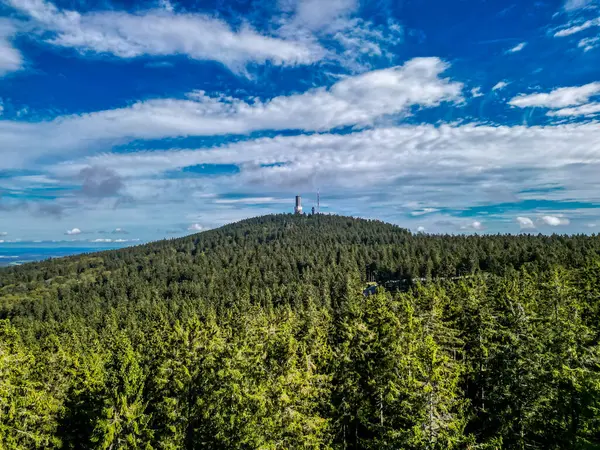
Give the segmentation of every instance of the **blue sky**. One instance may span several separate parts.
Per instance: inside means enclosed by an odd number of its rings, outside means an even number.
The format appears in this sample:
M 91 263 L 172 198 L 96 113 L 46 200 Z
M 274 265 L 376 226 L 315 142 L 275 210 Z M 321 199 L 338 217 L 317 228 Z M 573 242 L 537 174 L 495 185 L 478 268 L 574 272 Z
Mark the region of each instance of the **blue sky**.
M 600 2 L 592 0 L 545 1 L 343 0 L 214 0 L 175 2 L 0 0 L 0 241 L 68 241 L 126 244 L 180 235 L 267 213 L 292 212 L 294 194 L 303 195 L 305 209 L 311 209 L 320 190 L 322 212 L 377 218 L 418 231 L 453 233 L 597 233 L 600 227 Z

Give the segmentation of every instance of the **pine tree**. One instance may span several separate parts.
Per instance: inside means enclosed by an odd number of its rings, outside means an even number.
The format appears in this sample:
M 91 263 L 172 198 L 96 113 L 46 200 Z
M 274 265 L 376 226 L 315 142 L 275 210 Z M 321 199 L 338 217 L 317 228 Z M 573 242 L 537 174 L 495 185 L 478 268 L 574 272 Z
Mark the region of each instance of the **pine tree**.
M 420 311 L 421 337 L 417 350 L 417 378 L 421 383 L 421 401 L 419 414 L 420 426 L 419 434 L 414 438 L 418 448 L 422 446 L 427 449 L 436 449 L 457 448 L 464 440 L 464 429 L 466 424 L 465 405 L 460 387 L 461 377 L 465 369 L 462 356 L 462 342 L 457 331 L 447 317 L 448 299 L 443 290 L 434 285 L 430 287 L 418 286 L 416 301 Z
M 149 448 L 149 442 L 152 436 L 152 432 L 148 426 L 151 417 L 145 413 L 146 405 L 143 395 L 145 376 L 139 364 L 139 359 L 128 338 L 123 332 L 117 332 L 110 340 L 110 356 L 106 364 L 105 369 L 107 374 L 103 394 L 104 399 L 102 411 L 96 422 L 92 441 L 98 444 L 98 448 L 105 450 L 122 449 L 144 449 Z
M 55 434 L 58 423 L 57 418 L 60 404 L 36 377 L 34 357 L 22 343 L 17 331 L 7 320 L 0 320 L 0 448 L 8 450 L 55 447 L 60 445 L 60 440 Z

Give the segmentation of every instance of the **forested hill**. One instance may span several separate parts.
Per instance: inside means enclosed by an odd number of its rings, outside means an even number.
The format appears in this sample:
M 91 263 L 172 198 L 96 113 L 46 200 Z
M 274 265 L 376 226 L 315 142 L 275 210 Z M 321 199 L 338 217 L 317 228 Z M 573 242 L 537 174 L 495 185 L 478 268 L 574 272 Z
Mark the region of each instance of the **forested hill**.
M 558 263 L 566 267 L 580 267 L 600 254 L 600 238 L 593 236 L 533 236 L 529 235 L 461 236 L 412 234 L 407 230 L 383 222 L 328 215 L 301 216 L 293 215 L 270 215 L 246 220 L 217 229 L 182 238 L 162 241 L 125 249 L 58 259 L 0 270 L 0 285 L 5 293 L 22 292 L 39 283 L 59 289 L 62 297 L 68 297 L 73 289 L 83 295 L 87 288 L 110 299 L 136 302 L 145 285 L 153 287 L 142 296 L 157 295 L 161 298 L 184 297 L 201 298 L 205 301 L 230 302 L 242 299 L 264 304 L 292 301 L 302 288 L 317 287 L 322 295 L 345 284 L 349 275 L 362 280 L 384 281 L 389 279 L 446 278 L 484 272 L 500 275 L 525 266 L 538 270 L 545 270 Z
M 304 448 L 360 449 L 364 448 L 415 449 L 527 449 L 600 448 L 600 239 L 595 236 L 439 236 L 418 234 L 381 222 L 326 215 L 273 215 L 251 219 L 195 235 L 119 250 L 64 258 L 0 270 L 0 448 L 147 449 L 281 449 Z M 401 291 L 362 296 L 367 281 L 408 280 Z

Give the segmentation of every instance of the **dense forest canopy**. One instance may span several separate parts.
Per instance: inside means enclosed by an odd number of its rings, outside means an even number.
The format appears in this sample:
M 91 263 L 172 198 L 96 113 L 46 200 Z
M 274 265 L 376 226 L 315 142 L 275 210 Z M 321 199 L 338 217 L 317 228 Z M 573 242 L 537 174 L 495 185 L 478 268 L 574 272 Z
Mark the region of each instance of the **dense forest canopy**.
M 0 449 L 53 448 L 94 449 L 288 449 L 293 448 L 388 449 L 526 449 L 600 448 L 600 239 L 595 236 L 438 236 L 415 234 L 382 222 L 323 215 L 301 216 L 275 215 L 251 219 L 188 237 L 107 252 L 64 258 L 0 270 Z M 383 284 L 401 279 L 403 288 L 363 295 L 368 280 Z

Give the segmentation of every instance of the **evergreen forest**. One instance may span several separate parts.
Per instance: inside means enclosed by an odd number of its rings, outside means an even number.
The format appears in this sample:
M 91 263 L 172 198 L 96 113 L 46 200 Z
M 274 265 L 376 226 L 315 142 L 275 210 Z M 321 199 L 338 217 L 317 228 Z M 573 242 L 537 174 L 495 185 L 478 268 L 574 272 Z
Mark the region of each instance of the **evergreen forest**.
M 416 234 L 383 222 L 317 214 L 313 215 L 274 215 L 254 218 L 195 235 L 118 250 L 45 261 L 0 269 L 0 449 L 415 449 L 600 449 L 600 238 L 596 236 L 524 235 L 453 236 Z

